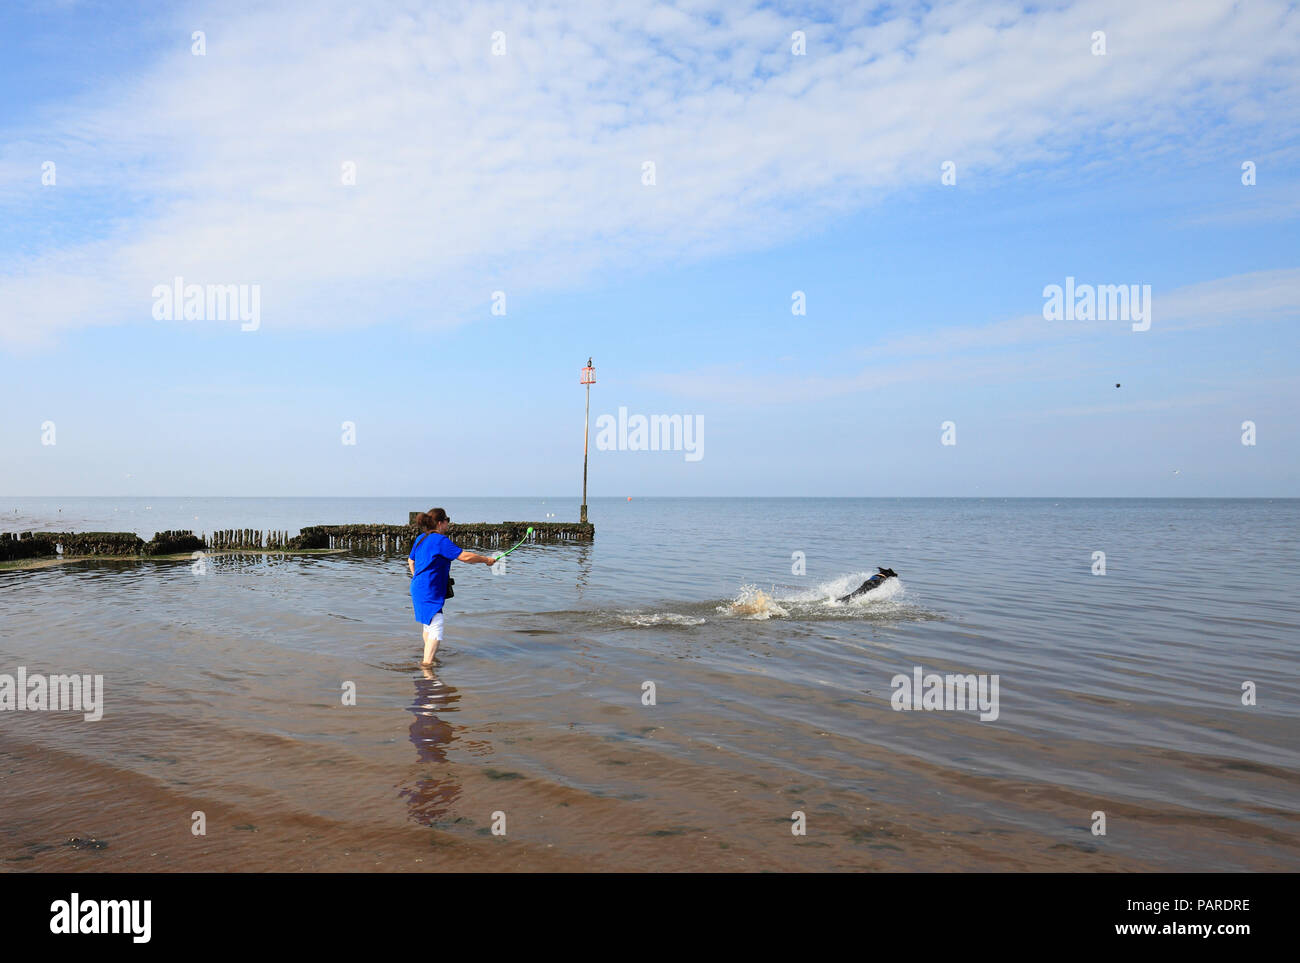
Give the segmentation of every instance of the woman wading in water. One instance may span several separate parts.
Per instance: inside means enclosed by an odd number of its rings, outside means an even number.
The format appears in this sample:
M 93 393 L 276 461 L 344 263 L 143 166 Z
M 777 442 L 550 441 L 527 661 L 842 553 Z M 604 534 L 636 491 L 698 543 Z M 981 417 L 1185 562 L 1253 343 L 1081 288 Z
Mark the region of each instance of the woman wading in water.
M 424 654 L 421 666 L 426 668 L 431 665 L 438 646 L 443 637 L 444 624 L 443 609 L 448 593 L 450 564 L 453 559 L 467 563 L 494 564 L 495 559 L 460 549 L 446 535 L 451 522 L 443 508 L 433 508 L 429 512 L 417 514 L 415 525 L 421 533 L 414 542 L 407 562 L 412 578 L 410 591 L 414 608 L 415 620 L 423 626 Z

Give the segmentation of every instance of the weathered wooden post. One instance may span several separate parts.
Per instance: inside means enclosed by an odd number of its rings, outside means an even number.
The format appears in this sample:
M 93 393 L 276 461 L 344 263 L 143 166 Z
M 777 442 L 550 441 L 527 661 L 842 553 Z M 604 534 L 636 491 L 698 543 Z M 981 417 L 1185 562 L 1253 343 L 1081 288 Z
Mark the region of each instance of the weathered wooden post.
M 586 411 L 584 419 L 584 458 L 583 481 L 583 496 L 580 511 L 580 523 L 587 524 L 587 477 L 590 399 L 590 386 L 595 383 L 595 374 L 591 356 L 589 358 L 587 366 L 583 368 L 580 383 L 586 386 Z

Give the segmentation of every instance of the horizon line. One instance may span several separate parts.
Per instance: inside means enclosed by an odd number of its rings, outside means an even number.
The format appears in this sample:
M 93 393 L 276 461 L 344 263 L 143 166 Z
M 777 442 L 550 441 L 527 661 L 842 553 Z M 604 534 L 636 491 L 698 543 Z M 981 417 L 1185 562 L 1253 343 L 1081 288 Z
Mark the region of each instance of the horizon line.
M 963 499 L 1074 500 L 1300 500 L 1300 495 L 1091 495 L 1087 496 L 1071 495 L 774 495 L 633 495 L 594 496 L 588 501 L 607 500 L 622 501 L 626 499 L 771 499 L 802 500 L 825 499 L 852 500 L 888 499 L 939 500 Z M 122 495 L 7 495 L 0 495 L 0 499 L 76 499 L 80 498 L 157 499 L 193 498 L 326 500 L 330 499 L 406 499 L 413 496 L 387 495 L 176 495 L 168 494 Z M 524 499 L 547 498 L 565 499 L 571 496 L 537 495 L 445 495 L 440 497 L 446 500 L 469 499 Z

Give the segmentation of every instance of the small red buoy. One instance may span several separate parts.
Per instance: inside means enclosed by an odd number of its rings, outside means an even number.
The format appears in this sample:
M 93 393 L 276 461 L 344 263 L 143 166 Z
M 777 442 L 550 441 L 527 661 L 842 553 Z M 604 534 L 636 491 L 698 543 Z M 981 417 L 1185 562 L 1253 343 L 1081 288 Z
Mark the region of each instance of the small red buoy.
M 630 503 L 631 499 L 632 501 L 631 496 L 628 496 L 627 499 Z

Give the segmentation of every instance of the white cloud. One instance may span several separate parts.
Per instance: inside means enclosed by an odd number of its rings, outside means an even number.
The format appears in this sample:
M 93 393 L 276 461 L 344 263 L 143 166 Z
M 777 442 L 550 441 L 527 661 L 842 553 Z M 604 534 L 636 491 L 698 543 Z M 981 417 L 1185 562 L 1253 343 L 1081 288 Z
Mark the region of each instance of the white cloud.
M 1151 335 L 1227 324 L 1300 318 L 1300 267 L 1250 273 L 1193 284 L 1169 292 L 1153 291 Z M 1128 321 L 1045 321 L 1040 312 L 983 325 L 952 326 L 892 339 L 856 350 L 858 357 L 902 357 L 1065 341 L 1112 335 L 1129 336 L 1132 330 Z M 1043 279 L 1045 284 L 1063 284 L 1064 278 Z M 1096 279 L 1080 277 L 1078 283 L 1103 283 Z
M 1041 315 L 1024 316 L 984 325 L 941 328 L 838 353 L 843 356 L 871 359 L 871 363 L 854 373 L 793 379 L 778 373 L 749 373 L 745 362 L 684 372 L 652 374 L 642 379 L 645 384 L 682 396 L 752 405 L 815 401 L 912 383 L 935 386 L 969 381 L 1054 379 L 1062 371 L 1080 372 L 1083 361 L 1075 343 L 1117 337 L 1149 339 L 1168 333 L 1217 326 L 1300 319 L 1300 268 L 1250 273 L 1186 286 L 1167 293 L 1153 293 L 1153 324 L 1148 332 L 1133 332 L 1129 322 L 1045 321 Z M 1146 401 L 1088 408 L 1061 409 L 1060 414 L 1086 414 L 1159 409 L 1209 403 L 1222 397 L 1217 394 L 1164 401 Z
M 178 275 L 199 283 L 261 283 L 264 328 L 392 321 L 442 323 L 487 316 L 489 292 L 575 286 L 594 273 L 781 243 L 900 188 L 937 183 L 939 162 L 954 157 L 965 171 L 1007 172 L 1087 146 L 1095 159 L 1102 125 L 1158 148 L 1162 138 L 1193 137 L 1206 154 L 1232 142 L 1227 122 L 1294 119 L 1300 99 L 1293 53 L 1300 44 L 1300 19 L 1280 0 L 1238 5 L 1229 0 L 1150 6 L 1118 0 L 1026 13 L 1019 4 L 956 2 L 907 9 L 873 25 L 814 21 L 736 5 L 628 3 L 582 7 L 549 3 L 356 4 L 334 0 L 276 7 L 216 5 L 176 23 L 177 51 L 88 100 L 62 106 L 42 128 L 7 131 L 0 153 L 0 210 L 35 225 L 35 190 L 54 190 L 73 213 L 81 203 L 112 220 L 95 238 L 49 246 L 0 272 L 0 340 L 30 344 L 91 323 L 150 322 L 150 289 Z M 39 163 L 51 156 L 59 162 L 59 187 L 33 188 Z M 197 24 L 207 31 L 207 57 L 191 57 L 188 32 Z M 1093 58 L 1088 49 L 1092 29 L 1107 29 L 1109 56 Z M 808 57 L 788 54 L 793 29 L 808 31 Z M 358 186 L 340 186 L 340 166 L 358 163 Z M 509 55 L 491 56 L 490 36 L 505 30 Z M 657 187 L 639 182 L 645 159 L 658 164 Z M 1255 113 L 1238 117 L 1244 99 Z
M 1049 418 L 1072 416 L 1094 417 L 1100 415 L 1143 413 L 1201 408 L 1212 405 L 1221 408 L 1236 396 L 1232 392 L 1220 391 L 1215 392 L 1166 398 L 1150 399 L 1103 405 L 1075 406 L 1038 412 L 1038 417 Z
M 684 397 L 750 407 L 814 402 L 909 384 L 938 385 L 973 381 L 1053 379 L 1057 371 L 1078 369 L 1075 357 L 1055 347 L 1013 357 L 962 357 L 936 354 L 930 357 L 886 364 L 874 364 L 850 374 L 824 373 L 796 378 L 782 372 L 751 372 L 744 362 L 677 373 L 650 374 L 637 379 L 645 386 Z
M 1300 318 L 1300 268 L 1256 272 L 1189 285 L 1161 297 L 1158 308 L 1165 320 L 1162 326 L 1165 330 L 1186 330 L 1228 323 L 1283 320 Z

